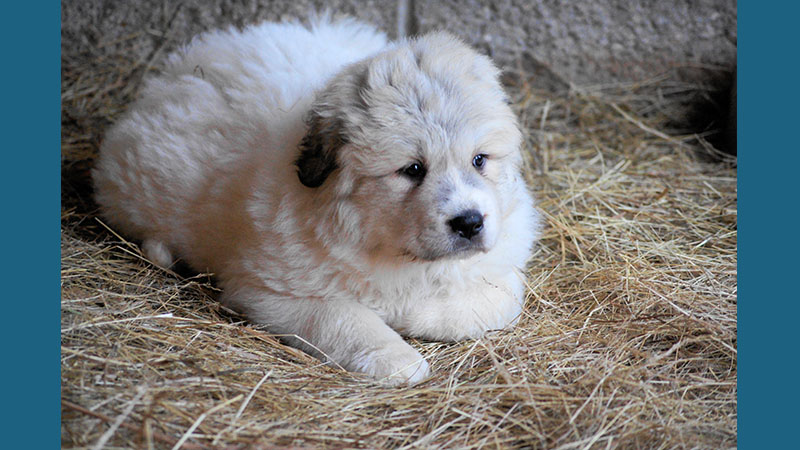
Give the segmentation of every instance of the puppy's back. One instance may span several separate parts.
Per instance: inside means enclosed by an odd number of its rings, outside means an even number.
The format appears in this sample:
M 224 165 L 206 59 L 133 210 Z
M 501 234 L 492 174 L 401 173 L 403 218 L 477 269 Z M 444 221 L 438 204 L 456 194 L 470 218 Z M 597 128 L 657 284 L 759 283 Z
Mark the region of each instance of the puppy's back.
M 246 190 L 247 174 L 253 172 L 253 155 L 261 154 L 293 173 L 294 152 L 303 131 L 302 119 L 317 89 L 344 66 L 381 50 L 386 44 L 386 36 L 367 25 L 348 19 L 332 21 L 324 16 L 307 27 L 290 23 L 266 23 L 238 30 L 213 31 L 197 36 L 187 45 L 168 57 L 162 73 L 147 80 L 137 100 L 105 137 L 93 175 L 97 200 L 105 217 L 123 232 L 136 239 L 158 239 L 173 248 L 189 248 L 191 231 L 197 234 L 199 216 L 224 209 Z
M 333 21 L 324 16 L 315 20 L 307 27 L 294 23 L 264 23 L 246 28 L 240 32 L 233 28 L 208 32 L 195 37 L 188 46 L 168 58 L 165 73 L 176 76 L 188 74 L 201 77 L 226 92 L 229 101 L 245 104 L 257 99 L 264 105 L 282 108 L 292 107 L 298 99 L 322 87 L 324 83 L 346 65 L 365 58 L 383 49 L 387 42 L 385 35 L 367 25 L 349 18 Z

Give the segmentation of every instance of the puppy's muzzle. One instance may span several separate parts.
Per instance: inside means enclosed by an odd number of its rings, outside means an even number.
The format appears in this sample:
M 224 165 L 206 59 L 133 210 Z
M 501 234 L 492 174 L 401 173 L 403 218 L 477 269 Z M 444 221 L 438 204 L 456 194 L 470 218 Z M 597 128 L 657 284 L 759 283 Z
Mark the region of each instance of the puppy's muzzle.
M 459 236 L 471 240 L 480 234 L 484 227 L 482 214 L 475 210 L 467 210 L 447 222 L 451 229 Z

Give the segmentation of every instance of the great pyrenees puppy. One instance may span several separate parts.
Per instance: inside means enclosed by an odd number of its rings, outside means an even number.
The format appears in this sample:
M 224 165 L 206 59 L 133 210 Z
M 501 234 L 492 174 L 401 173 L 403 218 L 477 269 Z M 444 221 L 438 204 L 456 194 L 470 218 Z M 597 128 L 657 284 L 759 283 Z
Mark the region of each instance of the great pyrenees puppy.
M 162 73 L 147 80 L 138 99 L 105 137 L 93 176 L 102 215 L 123 233 L 142 242 L 143 253 L 153 262 L 167 268 L 180 258 L 196 270 L 214 272 L 222 291 L 221 301 L 311 354 L 392 384 L 420 382 L 429 375 L 429 363 L 400 335 L 448 341 L 472 338 L 517 322 L 525 298 L 523 270 L 537 234 L 537 215 L 521 174 L 521 134 L 492 62 L 447 33 L 439 32 L 391 43 L 376 29 L 351 19 L 320 19 L 310 25 L 266 23 L 244 29 L 208 32 L 195 38 L 189 45 L 168 57 Z

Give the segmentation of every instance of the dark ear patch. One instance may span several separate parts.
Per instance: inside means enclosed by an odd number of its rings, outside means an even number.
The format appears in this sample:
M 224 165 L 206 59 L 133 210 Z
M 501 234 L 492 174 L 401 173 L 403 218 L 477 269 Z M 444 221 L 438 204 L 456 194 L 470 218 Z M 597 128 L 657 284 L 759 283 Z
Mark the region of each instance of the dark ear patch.
M 333 170 L 337 169 L 336 155 L 337 151 L 345 142 L 341 134 L 340 127 L 334 120 L 323 118 L 313 112 L 309 119 L 309 130 L 299 144 L 300 154 L 295 163 L 298 169 L 298 176 L 301 183 L 308 187 L 315 188 L 321 186 Z
M 298 175 L 299 179 L 304 186 L 315 188 L 321 186 L 328 176 L 336 167 L 336 162 L 334 157 L 323 149 L 319 141 L 315 142 L 315 138 L 309 134 L 303 138 L 300 145 L 301 151 L 299 158 L 294 162 L 298 168 Z

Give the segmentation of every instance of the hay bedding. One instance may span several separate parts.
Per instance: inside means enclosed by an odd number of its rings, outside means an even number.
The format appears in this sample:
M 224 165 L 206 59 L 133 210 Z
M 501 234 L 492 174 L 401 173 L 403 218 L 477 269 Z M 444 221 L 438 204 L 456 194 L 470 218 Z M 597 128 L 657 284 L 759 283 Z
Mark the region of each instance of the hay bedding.
M 529 159 L 526 171 L 546 221 L 543 237 L 531 261 L 527 278 L 530 288 L 524 315 L 517 329 L 462 343 L 412 342 L 431 362 L 436 376 L 415 388 L 384 388 L 362 377 L 323 365 L 216 303 L 216 290 L 208 274 L 163 272 L 144 260 L 136 247 L 99 221 L 90 194 L 88 171 L 104 129 L 130 102 L 141 76 L 162 51 L 156 45 L 146 58 L 133 58 L 137 39 L 118 42 L 116 51 L 76 54 L 65 48 L 62 63 L 62 445 L 66 448 L 452 448 L 515 447 L 538 448 L 723 448 L 736 446 L 736 300 L 737 222 L 735 161 L 717 156 L 701 135 L 671 137 L 661 131 L 669 119 L 669 100 L 689 91 L 686 86 L 660 84 L 661 96 L 652 96 L 647 86 L 604 87 L 561 95 L 533 90 L 521 75 L 509 82 L 514 106 L 522 119 Z

